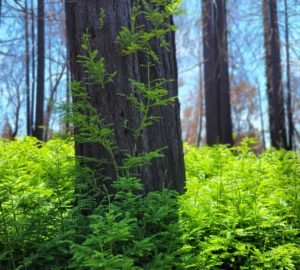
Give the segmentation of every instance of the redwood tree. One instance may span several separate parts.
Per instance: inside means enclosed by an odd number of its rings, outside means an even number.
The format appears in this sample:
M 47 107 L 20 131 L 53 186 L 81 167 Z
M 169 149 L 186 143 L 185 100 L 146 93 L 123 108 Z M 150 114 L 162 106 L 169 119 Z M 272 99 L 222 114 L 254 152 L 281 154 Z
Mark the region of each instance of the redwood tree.
M 137 128 L 142 115 L 125 99 L 120 94 L 133 94 L 133 88 L 129 82 L 130 78 L 135 80 L 144 81 L 147 76 L 143 66 L 146 56 L 141 53 L 125 56 L 120 55 L 120 48 L 116 41 L 117 36 L 122 26 L 131 27 L 132 0 L 110 1 L 105 0 L 93 1 L 83 0 L 81 1 L 66 1 L 66 13 L 67 33 L 70 57 L 70 68 L 72 79 L 79 81 L 83 78 L 83 67 L 77 63 L 77 56 L 85 54 L 81 47 L 83 34 L 88 30 L 90 34 L 90 44 L 93 49 L 97 49 L 102 57 L 106 60 L 106 68 L 108 72 L 118 72 L 112 83 L 106 85 L 104 91 L 100 91 L 95 85 L 88 86 L 88 92 L 91 97 L 91 103 L 95 107 L 107 124 L 113 124 L 115 140 L 120 151 L 116 159 L 120 163 L 124 157 L 122 153 L 131 153 L 134 143 L 134 139 L 131 130 Z M 154 160 L 150 166 L 144 167 L 138 172 L 144 185 L 144 193 L 165 187 L 174 189 L 180 192 L 183 191 L 185 177 L 181 136 L 178 99 L 173 106 L 155 108 L 151 113 L 161 117 L 160 121 L 145 129 L 142 137 L 138 144 L 138 153 L 142 154 L 166 146 L 164 153 L 165 157 Z M 161 48 L 160 43 L 155 39 L 151 41 L 151 46 L 158 56 L 160 61 L 155 63 L 150 70 L 152 79 L 159 78 L 173 79 L 166 85 L 170 95 L 177 95 L 177 72 L 174 33 L 170 32 L 166 36 L 169 46 L 168 50 Z M 108 152 L 96 143 L 84 143 L 76 142 L 76 155 L 101 159 L 108 158 Z M 112 179 L 116 178 L 115 172 L 110 164 L 102 165 L 100 169 L 102 174 Z M 138 22 L 148 28 L 152 27 L 142 16 Z M 100 14 L 105 14 L 101 19 Z M 172 18 L 167 19 L 172 23 Z
M 202 18 L 204 67 L 205 96 L 206 106 L 206 114 L 207 144 L 212 145 L 217 143 L 228 144 L 232 144 L 232 124 L 231 119 L 230 96 L 229 83 L 228 60 L 227 35 L 226 8 L 226 0 L 202 0 Z
M 262 0 L 263 8 L 264 36 L 266 70 L 267 86 L 267 90 L 269 109 L 269 120 L 271 140 L 272 147 L 280 148 L 287 148 L 286 136 L 284 102 L 283 95 L 282 73 L 280 53 L 280 43 L 277 14 L 277 1 L 269 0 Z

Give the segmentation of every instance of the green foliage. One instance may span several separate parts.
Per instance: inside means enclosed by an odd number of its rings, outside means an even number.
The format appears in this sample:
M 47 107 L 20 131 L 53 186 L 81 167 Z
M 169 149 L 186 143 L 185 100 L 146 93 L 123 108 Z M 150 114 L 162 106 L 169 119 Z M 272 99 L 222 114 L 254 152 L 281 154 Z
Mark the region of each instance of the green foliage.
M 88 84 L 96 85 L 103 89 L 106 84 L 112 82 L 114 77 L 116 76 L 116 72 L 112 73 L 107 73 L 106 71 L 104 58 L 99 58 L 101 59 L 97 60 L 98 54 L 98 50 L 92 50 L 90 46 L 89 41 L 90 36 L 87 31 L 83 36 L 82 41 L 83 39 L 82 49 L 84 49 L 86 53 L 86 55 L 79 55 L 78 58 L 78 63 L 82 63 L 85 70 L 85 77 L 83 80 L 85 85 L 90 85 Z
M 186 146 L 187 191 L 181 198 L 181 225 L 185 231 L 184 235 L 185 247 L 191 255 L 190 269 L 297 269 L 300 264 L 299 232 L 300 210 L 300 174 L 299 159 L 294 152 L 278 151 L 271 149 L 259 156 L 255 155 L 244 142 L 243 146 L 230 149 L 224 146 L 217 146 L 213 148 L 204 147 L 199 149 Z
M 137 179 L 129 178 L 122 178 L 114 183 L 117 193 L 109 198 L 109 203 L 100 205 L 95 211 L 93 215 L 89 216 L 89 222 L 90 232 L 81 244 L 72 244 L 71 249 L 73 253 L 72 266 L 76 269 L 171 269 L 179 262 L 178 250 L 180 247 L 180 240 L 177 236 L 179 231 L 177 210 L 178 206 L 175 193 L 171 191 L 154 192 L 145 197 L 139 195 L 135 195 L 136 189 L 141 189 L 142 187 Z
M 148 1 L 144 0 L 133 0 L 134 4 L 132 9 L 131 28 L 123 27 L 119 33 L 116 41 L 120 45 L 121 53 L 124 55 L 130 55 L 139 52 L 146 53 L 154 62 L 159 61 L 159 57 L 151 47 L 151 41 L 155 39 L 159 40 L 161 47 L 167 49 L 169 45 L 165 38 L 167 33 L 177 30 L 175 26 L 171 24 L 169 20 L 170 16 L 178 13 L 178 9 L 182 1 L 183 0 L 152 0 Z M 151 27 L 148 27 L 144 24 L 138 24 L 139 17 L 143 17 Z
M 138 178 L 130 177 L 121 177 L 113 183 L 116 193 L 107 195 L 89 216 L 82 216 L 83 203 L 74 207 L 75 196 L 73 192 L 76 178 L 84 176 L 93 180 L 93 175 L 88 171 L 79 169 L 74 161 L 73 143 L 61 140 L 52 140 L 45 144 L 39 142 L 32 138 L 25 138 L 14 142 L 1 141 L 0 148 L 0 186 L 0 263 L 1 269 L 129 269 L 296 269 L 300 264 L 299 234 L 300 214 L 299 184 L 300 174 L 299 159 L 294 152 L 280 151 L 271 149 L 256 157 L 247 145 L 230 149 L 224 146 L 195 148 L 185 145 L 185 156 L 187 175 L 187 189 L 184 195 L 179 196 L 173 191 L 166 190 L 150 193 L 146 196 L 139 194 L 143 188 Z
M 103 8 L 101 8 L 99 12 L 99 26 L 101 30 L 104 26 L 105 22 L 105 12 Z
M 40 247 L 64 230 L 67 213 L 71 206 L 73 201 L 73 177 L 75 168 L 74 163 L 74 154 L 72 143 L 60 140 L 53 140 L 45 144 L 37 141 L 36 139 L 30 137 L 11 142 L 0 140 L 0 269 L 27 269 L 22 267 L 34 260 L 34 252 Z
M 147 84 L 130 79 L 130 81 L 132 86 L 135 91 L 131 94 L 123 96 L 131 103 L 131 105 L 137 109 L 141 112 L 143 116 L 139 126 L 134 132 L 134 137 L 136 141 L 140 137 L 143 130 L 147 127 L 153 125 L 154 122 L 159 120 L 160 116 L 150 115 L 150 110 L 156 107 L 173 105 L 177 97 L 168 95 L 168 91 L 163 86 L 170 81 L 167 80 L 159 79 L 152 81 L 150 77 L 150 71 L 151 63 L 148 63 L 147 68 L 148 76 L 148 80 Z

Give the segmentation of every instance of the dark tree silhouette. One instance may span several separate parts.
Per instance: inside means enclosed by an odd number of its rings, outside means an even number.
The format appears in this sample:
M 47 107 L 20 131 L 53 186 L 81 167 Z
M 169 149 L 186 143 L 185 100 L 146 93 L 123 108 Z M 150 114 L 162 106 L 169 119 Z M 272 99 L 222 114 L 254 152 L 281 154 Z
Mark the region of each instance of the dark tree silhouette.
M 202 16 L 203 38 L 204 72 L 205 89 L 206 111 L 207 144 L 212 145 L 217 143 L 232 144 L 232 129 L 229 86 L 228 60 L 227 37 L 226 6 L 226 0 L 202 0 Z
M 38 52 L 37 75 L 37 82 L 36 101 L 35 122 L 35 126 L 34 130 L 33 135 L 40 140 L 44 140 L 43 135 L 44 113 L 44 103 L 45 81 L 45 27 L 44 4 L 44 0 L 39 0 L 38 3 L 38 42 L 37 46 Z
M 269 109 L 269 117 L 271 140 L 272 147 L 280 148 L 287 148 L 284 104 L 283 93 L 282 74 L 280 52 L 280 44 L 277 13 L 277 1 L 269 0 L 263 0 L 262 4 L 263 8 L 264 33 L 265 55 L 266 67 L 267 89 Z
M 288 5 L 287 0 L 284 0 L 285 20 L 285 39 L 286 59 L 286 69 L 287 83 L 286 81 L 287 87 L 287 106 L 288 126 L 288 143 L 289 141 L 288 147 L 291 151 L 293 148 L 294 126 L 293 122 L 292 101 L 292 96 L 291 92 L 292 92 L 291 86 L 291 82 L 290 61 L 290 56 L 289 35 L 289 28 L 288 9 Z

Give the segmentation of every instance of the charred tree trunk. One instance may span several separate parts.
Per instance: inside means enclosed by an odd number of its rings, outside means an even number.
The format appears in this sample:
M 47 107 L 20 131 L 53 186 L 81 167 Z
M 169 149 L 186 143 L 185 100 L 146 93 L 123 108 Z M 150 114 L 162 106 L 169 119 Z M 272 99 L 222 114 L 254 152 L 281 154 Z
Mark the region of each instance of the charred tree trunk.
M 31 105 L 30 86 L 30 65 L 29 46 L 29 29 L 28 10 L 28 5 L 27 0 L 25 2 L 24 12 L 25 16 L 25 63 L 26 91 L 26 122 L 27 134 L 28 136 L 32 135 L 31 133 L 32 129 L 31 127 L 32 123 L 31 114 Z
M 206 118 L 207 140 L 207 145 L 212 145 L 217 143 L 228 144 L 232 144 L 232 130 L 231 115 L 229 82 L 228 61 L 227 36 L 226 7 L 225 0 L 218 0 L 214 1 L 210 0 L 203 0 L 202 3 L 203 46 L 204 64 L 205 97 L 206 103 Z
M 204 113 L 203 115 L 204 105 L 204 99 L 203 76 L 203 65 L 201 62 L 199 65 L 199 94 L 198 92 L 199 98 L 199 112 L 197 122 L 198 127 L 197 130 L 198 133 L 197 136 L 196 146 L 199 147 L 201 143 L 202 137 L 203 121 Z M 198 54 L 201 55 L 201 52 Z
M 135 143 L 130 130 L 138 127 L 142 115 L 125 99 L 119 94 L 130 94 L 133 90 L 128 79 L 143 80 L 145 75 L 141 65 L 145 60 L 142 55 L 121 56 L 116 40 L 117 35 L 122 26 L 130 27 L 131 1 L 108 1 L 104 0 L 96 1 L 66 1 L 67 33 L 70 56 L 70 69 L 72 79 L 79 80 L 83 77 L 83 68 L 76 61 L 78 55 L 83 54 L 81 47 L 83 34 L 89 28 L 91 48 L 99 50 L 100 55 L 106 59 L 106 68 L 108 72 L 117 71 L 117 76 L 112 83 L 106 85 L 104 91 L 99 92 L 95 86 L 89 86 L 88 91 L 91 97 L 92 104 L 101 114 L 106 123 L 113 124 L 117 146 L 121 151 L 116 158 L 118 162 L 122 161 L 123 153 L 132 153 L 132 148 Z M 177 100 L 175 107 L 158 108 L 153 113 L 161 117 L 160 122 L 155 124 L 143 132 L 143 136 L 138 145 L 138 153 L 145 153 L 166 146 L 165 157 L 154 161 L 152 165 L 141 169 L 140 174 L 144 187 L 144 193 L 165 187 L 174 189 L 180 192 L 183 191 L 185 175 L 184 170 L 179 114 L 179 105 Z M 161 61 L 152 70 L 152 79 L 164 77 L 175 80 L 167 86 L 171 95 L 177 95 L 177 71 L 175 53 L 174 33 L 170 33 L 167 38 L 170 43 L 170 50 L 167 52 L 162 49 L 157 41 L 151 42 Z M 104 159 L 108 157 L 107 152 L 95 143 L 88 144 L 76 142 L 76 155 Z M 109 165 L 102 165 L 102 173 L 112 180 L 116 178 L 114 169 Z M 105 13 L 104 27 L 99 26 L 99 12 L 102 8 Z M 130 126 L 125 128 L 123 123 L 128 120 Z
M 67 47 L 66 64 L 66 97 L 65 95 L 66 101 L 66 114 L 69 115 L 70 111 L 71 98 L 70 87 L 70 69 L 69 58 L 68 43 L 66 42 Z M 70 134 L 70 121 L 66 119 L 65 126 L 65 132 L 66 134 Z
M 291 87 L 290 65 L 290 58 L 289 37 L 289 31 L 288 10 L 288 5 L 287 0 L 284 0 L 285 12 L 285 39 L 286 59 L 286 69 L 287 83 L 286 81 L 287 89 L 287 101 L 288 131 L 288 142 L 289 142 L 288 146 L 289 150 L 292 150 L 293 148 L 294 127 L 293 120 L 292 106 Z
M 36 100 L 35 123 L 34 135 L 38 140 L 43 140 L 44 109 L 44 105 L 45 73 L 45 41 L 44 20 L 45 22 L 44 13 L 44 0 L 39 0 L 38 3 L 38 52 L 37 75 L 37 87 Z
M 277 13 L 277 5 L 276 1 L 270 0 L 263 0 L 264 35 L 265 49 L 266 72 L 267 82 L 267 89 L 269 108 L 269 117 L 271 141 L 272 146 L 278 148 L 287 148 L 286 136 L 285 119 L 283 92 L 282 75 L 280 53 L 280 44 L 278 24 Z
M 36 68 L 35 57 L 35 32 L 35 19 L 34 6 L 34 2 L 35 1 L 31 0 L 31 47 L 32 45 L 31 52 L 31 112 L 30 110 L 31 125 L 30 129 L 31 129 L 30 133 L 32 136 L 34 127 L 33 128 L 34 115 L 35 95 L 35 86 L 36 82 L 35 73 Z

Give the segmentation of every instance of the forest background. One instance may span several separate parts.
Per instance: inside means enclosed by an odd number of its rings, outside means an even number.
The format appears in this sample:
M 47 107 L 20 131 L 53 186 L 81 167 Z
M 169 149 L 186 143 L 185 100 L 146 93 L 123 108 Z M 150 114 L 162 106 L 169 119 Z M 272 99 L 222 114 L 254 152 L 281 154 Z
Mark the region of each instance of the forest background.
M 228 52 L 231 101 L 231 110 L 235 143 L 239 143 L 242 137 L 251 136 L 261 142 L 260 149 L 270 145 L 265 57 L 262 8 L 260 1 L 245 1 L 227 0 Z M 37 20 L 38 16 L 37 1 L 20 1 L 6 0 L 1 3 L 0 52 L 0 87 L 1 101 L 0 105 L 1 119 L 0 132 L 4 137 L 21 136 L 32 133 L 35 128 L 36 103 L 38 58 L 37 45 Z M 177 27 L 176 40 L 179 77 L 179 96 L 181 104 L 181 111 L 183 139 L 191 143 L 201 145 L 206 144 L 205 117 L 203 40 L 201 17 L 201 2 L 194 0 L 183 1 L 182 9 L 185 12 L 175 17 Z M 64 6 L 63 1 L 50 0 L 45 2 L 45 48 L 44 63 L 45 67 L 44 88 L 44 115 L 42 124 L 45 128 L 44 140 L 52 137 L 54 132 L 65 132 L 66 128 L 64 124 L 60 122 L 58 115 L 55 111 L 55 104 L 63 102 L 67 103 L 71 101 L 69 86 L 70 76 L 66 45 L 66 31 Z M 298 45 L 300 41 L 300 22 L 299 18 L 300 8 L 299 1 L 295 0 L 278 1 L 278 19 L 280 36 L 282 73 L 285 107 L 287 106 L 287 80 L 291 86 L 293 121 L 295 128 L 293 138 L 295 147 L 299 147 L 300 87 L 300 49 Z M 287 58 L 286 22 L 288 22 L 288 31 L 289 61 Z M 29 131 L 26 115 L 29 110 L 31 119 Z M 287 63 L 289 63 L 290 76 L 288 80 L 287 73 Z M 25 98 L 28 92 L 32 98 Z

